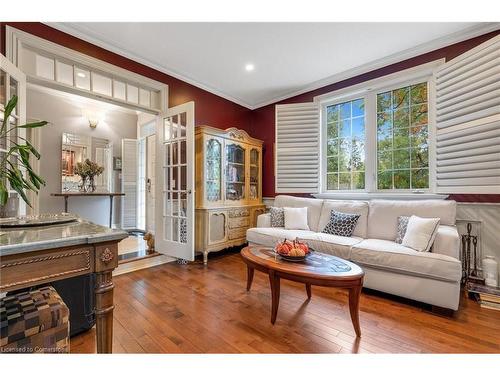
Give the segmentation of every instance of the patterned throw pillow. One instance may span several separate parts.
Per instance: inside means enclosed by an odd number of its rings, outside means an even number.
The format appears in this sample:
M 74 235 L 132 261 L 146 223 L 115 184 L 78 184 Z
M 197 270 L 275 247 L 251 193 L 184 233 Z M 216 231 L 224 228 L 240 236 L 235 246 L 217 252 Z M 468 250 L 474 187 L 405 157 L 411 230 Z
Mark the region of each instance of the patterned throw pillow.
M 339 212 L 332 210 L 331 213 L 330 220 L 323 230 L 322 232 L 324 233 L 341 236 L 351 237 L 354 230 L 357 224 L 360 215 L 356 214 L 352 214 Z
M 271 207 L 270 210 L 270 217 L 271 227 L 285 227 L 284 210 L 283 208 Z
M 395 242 L 401 244 L 406 233 L 408 224 L 409 218 L 408 216 L 400 216 L 398 217 L 397 236 Z

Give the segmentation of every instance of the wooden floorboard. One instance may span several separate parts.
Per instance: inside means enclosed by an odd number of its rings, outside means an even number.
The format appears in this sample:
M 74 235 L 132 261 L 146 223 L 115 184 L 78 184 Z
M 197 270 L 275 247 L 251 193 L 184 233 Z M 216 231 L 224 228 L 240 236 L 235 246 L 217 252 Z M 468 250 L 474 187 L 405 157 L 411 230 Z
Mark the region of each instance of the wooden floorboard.
M 439 316 L 430 312 L 426 306 L 373 292 L 363 292 L 360 301 L 361 338 L 356 337 L 351 323 L 347 302 L 347 291 L 313 286 L 313 298 L 308 302 L 303 284 L 282 281 L 280 305 L 275 326 L 270 323 L 271 297 L 268 276 L 256 271 L 251 292 L 246 292 L 246 269 L 238 254 L 228 254 L 209 261 L 208 268 L 199 262 L 183 265 L 169 263 L 115 277 L 115 299 L 113 348 L 115 353 L 500 353 L 500 312 L 481 308 L 478 304 L 462 296 L 460 310 L 452 317 Z M 75 353 L 95 353 L 95 328 L 71 339 L 71 351 Z

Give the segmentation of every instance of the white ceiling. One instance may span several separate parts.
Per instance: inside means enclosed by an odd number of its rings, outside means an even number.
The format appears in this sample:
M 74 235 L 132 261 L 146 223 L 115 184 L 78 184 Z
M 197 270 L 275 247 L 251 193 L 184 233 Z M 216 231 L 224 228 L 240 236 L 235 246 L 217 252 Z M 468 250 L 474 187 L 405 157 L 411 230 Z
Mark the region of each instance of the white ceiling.
M 410 57 L 498 28 L 498 24 L 478 23 L 132 23 L 53 23 L 49 25 L 174 76 L 252 109 Z M 255 64 L 255 70 L 249 73 L 244 68 L 247 63 Z

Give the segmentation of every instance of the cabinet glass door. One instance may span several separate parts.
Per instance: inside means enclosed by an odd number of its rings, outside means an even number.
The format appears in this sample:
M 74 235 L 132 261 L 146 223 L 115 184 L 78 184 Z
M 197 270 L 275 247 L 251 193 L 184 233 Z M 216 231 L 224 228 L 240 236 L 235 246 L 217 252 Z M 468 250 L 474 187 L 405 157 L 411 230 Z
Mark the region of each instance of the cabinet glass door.
M 225 196 L 226 200 L 236 201 L 245 199 L 245 173 L 246 169 L 245 160 L 245 149 L 240 145 L 232 143 L 226 143 L 226 179 Z
M 250 170 L 249 193 L 249 200 L 257 200 L 259 197 L 259 184 L 260 180 L 259 165 L 260 165 L 259 160 L 260 155 L 258 149 L 252 148 L 250 151 Z
M 217 140 L 212 138 L 206 141 L 206 159 L 205 172 L 206 176 L 205 181 L 205 199 L 209 202 L 216 202 L 221 200 L 221 183 L 222 175 L 221 171 L 222 149 L 221 143 Z

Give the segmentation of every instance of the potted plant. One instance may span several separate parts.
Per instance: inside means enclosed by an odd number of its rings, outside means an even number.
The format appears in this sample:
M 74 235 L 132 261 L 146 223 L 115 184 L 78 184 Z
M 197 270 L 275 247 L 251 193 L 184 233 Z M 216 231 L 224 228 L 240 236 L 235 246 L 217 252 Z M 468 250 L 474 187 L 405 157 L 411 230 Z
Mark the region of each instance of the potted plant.
M 7 150 L 8 140 L 12 132 L 21 129 L 35 128 L 44 126 L 49 122 L 45 121 L 41 121 L 20 125 L 7 126 L 7 125 L 13 110 L 17 107 L 18 97 L 14 95 L 8 102 L 4 108 L 4 115 L 0 130 L 0 158 L 0 216 L 5 218 L 9 213 L 9 202 L 13 200 L 17 201 L 17 197 L 9 196 L 9 189 L 14 191 L 32 208 L 31 204 L 26 194 L 27 191 L 32 191 L 38 193 L 40 187 L 45 185 L 44 179 L 34 172 L 30 163 L 30 154 L 40 160 L 40 154 L 30 142 L 22 136 L 10 137 L 10 146 Z
M 98 176 L 103 173 L 104 167 L 100 166 L 96 163 L 88 159 L 83 162 L 78 162 L 75 167 L 74 172 L 75 174 L 80 176 L 82 180 L 80 187 L 81 192 L 93 192 L 96 190 L 95 181 L 95 176 Z

